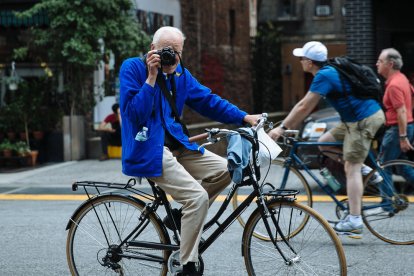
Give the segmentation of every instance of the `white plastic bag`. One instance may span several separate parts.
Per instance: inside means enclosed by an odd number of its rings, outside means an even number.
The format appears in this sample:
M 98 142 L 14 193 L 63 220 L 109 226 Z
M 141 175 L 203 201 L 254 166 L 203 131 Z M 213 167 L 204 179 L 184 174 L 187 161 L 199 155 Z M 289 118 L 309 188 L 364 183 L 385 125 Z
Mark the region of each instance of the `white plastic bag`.
M 278 156 L 282 151 L 282 150 L 276 142 L 265 132 L 263 128 L 262 128 L 256 133 L 258 134 L 259 146 L 259 158 L 261 166 L 268 164 Z

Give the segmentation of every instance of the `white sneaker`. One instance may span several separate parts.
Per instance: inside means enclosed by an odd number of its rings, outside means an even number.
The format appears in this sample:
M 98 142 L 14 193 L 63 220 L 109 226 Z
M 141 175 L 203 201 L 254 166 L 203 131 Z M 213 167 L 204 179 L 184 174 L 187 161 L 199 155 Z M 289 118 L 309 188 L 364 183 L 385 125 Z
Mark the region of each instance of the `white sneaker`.
M 350 217 L 348 216 L 344 218 L 346 219 L 341 220 L 333 227 L 337 234 L 340 235 L 345 235 L 349 237 L 349 238 L 358 239 L 362 239 L 363 225 L 362 223 L 358 225 L 355 224 L 350 221 Z
M 368 181 L 369 184 L 377 184 L 383 181 L 383 177 L 377 172 L 374 172 L 374 173 Z M 361 167 L 361 172 L 363 176 L 367 176 L 372 170 L 373 169 L 368 166 L 365 165 Z

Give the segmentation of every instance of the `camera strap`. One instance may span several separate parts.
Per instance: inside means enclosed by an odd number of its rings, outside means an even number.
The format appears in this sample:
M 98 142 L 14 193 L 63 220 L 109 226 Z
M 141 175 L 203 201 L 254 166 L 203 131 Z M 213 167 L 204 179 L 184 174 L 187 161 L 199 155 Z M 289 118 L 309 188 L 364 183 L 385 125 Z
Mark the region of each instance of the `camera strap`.
M 164 95 L 168 101 L 173 112 L 172 111 L 175 121 L 176 121 L 181 124 L 183 130 L 186 135 L 189 136 L 189 132 L 187 128 L 183 122 L 180 119 L 175 102 L 176 98 L 176 91 L 175 80 L 174 75 L 169 75 L 170 79 L 171 89 L 172 94 L 168 90 L 165 81 L 164 75 L 163 74 L 159 74 L 158 73 L 156 82 L 159 86 Z

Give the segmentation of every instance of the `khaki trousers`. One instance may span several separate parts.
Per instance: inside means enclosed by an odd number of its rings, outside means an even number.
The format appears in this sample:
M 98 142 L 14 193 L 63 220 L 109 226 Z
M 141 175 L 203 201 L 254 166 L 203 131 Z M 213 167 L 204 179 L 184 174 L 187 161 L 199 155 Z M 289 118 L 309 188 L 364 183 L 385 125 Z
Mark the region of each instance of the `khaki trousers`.
M 231 181 L 227 168 L 227 160 L 207 150 L 206 149 L 204 154 L 182 148 L 172 153 L 167 147 L 164 147 L 162 176 L 149 178 L 154 182 L 168 194 L 177 202 L 183 205 L 182 211 L 183 215 L 181 221 L 181 235 L 180 254 L 181 264 L 198 261 L 198 248 L 209 205 Z M 200 184 L 197 180 L 202 180 Z

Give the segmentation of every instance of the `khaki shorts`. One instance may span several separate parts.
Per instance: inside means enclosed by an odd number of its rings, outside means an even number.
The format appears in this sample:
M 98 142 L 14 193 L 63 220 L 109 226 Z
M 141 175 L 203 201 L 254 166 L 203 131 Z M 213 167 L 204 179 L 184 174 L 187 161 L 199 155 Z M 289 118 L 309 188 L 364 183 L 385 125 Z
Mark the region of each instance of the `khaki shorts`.
M 383 112 L 384 111 L 380 110 L 369 117 L 357 122 L 351 123 L 341 123 L 336 127 L 330 130 L 331 135 L 332 134 L 336 141 L 343 141 L 343 159 L 350 162 L 355 163 L 363 163 L 367 156 L 371 146 L 371 143 L 377 131 L 385 122 L 385 117 Z

